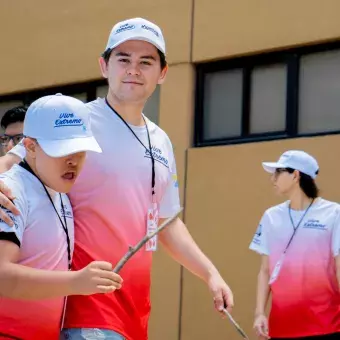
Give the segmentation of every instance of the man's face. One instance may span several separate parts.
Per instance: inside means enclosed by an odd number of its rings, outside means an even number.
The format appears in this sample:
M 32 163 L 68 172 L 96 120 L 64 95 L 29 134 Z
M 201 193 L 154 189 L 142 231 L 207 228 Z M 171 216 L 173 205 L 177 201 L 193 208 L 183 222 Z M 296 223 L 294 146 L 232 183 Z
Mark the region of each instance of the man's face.
M 167 72 L 167 68 L 161 70 L 160 58 L 156 47 L 145 41 L 132 40 L 123 43 L 112 50 L 108 63 L 106 63 L 102 57 L 100 60 L 101 71 L 103 76 L 108 79 L 110 95 L 114 97 L 121 102 L 133 104 L 144 104 L 154 91 L 157 85 L 163 83 Z
M 16 123 L 9 124 L 5 130 L 4 134 L 1 138 L 1 142 L 3 146 L 5 152 L 7 152 L 13 148 L 22 138 L 23 130 L 23 122 L 14 122 Z

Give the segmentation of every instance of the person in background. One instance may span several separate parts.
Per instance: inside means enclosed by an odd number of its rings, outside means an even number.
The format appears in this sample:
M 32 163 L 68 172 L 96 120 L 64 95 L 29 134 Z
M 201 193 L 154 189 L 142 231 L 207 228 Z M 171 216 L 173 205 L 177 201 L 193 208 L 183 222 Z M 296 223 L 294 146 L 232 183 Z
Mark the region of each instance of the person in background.
M 3 153 L 6 153 L 11 150 L 14 146 L 18 144 L 23 137 L 23 124 L 27 110 L 27 106 L 17 106 L 6 111 L 1 120 L 0 124 L 5 133 L 0 135 L 0 141 L 3 148 Z
M 340 267 L 340 204 L 319 197 L 319 191 L 315 181 L 319 171 L 318 163 L 312 156 L 303 151 L 297 150 L 291 150 L 282 154 L 278 162 L 263 162 L 263 168 L 271 174 L 271 180 L 276 192 L 280 195 L 284 196 L 287 200 L 266 210 L 263 215 L 249 249 L 258 253 L 263 257 L 258 276 L 255 318 L 254 325 L 255 330 L 260 339 L 288 339 L 323 340 L 340 339 L 340 296 L 339 289 Z M 268 322 L 265 311 L 270 294 L 272 299 L 270 313 Z

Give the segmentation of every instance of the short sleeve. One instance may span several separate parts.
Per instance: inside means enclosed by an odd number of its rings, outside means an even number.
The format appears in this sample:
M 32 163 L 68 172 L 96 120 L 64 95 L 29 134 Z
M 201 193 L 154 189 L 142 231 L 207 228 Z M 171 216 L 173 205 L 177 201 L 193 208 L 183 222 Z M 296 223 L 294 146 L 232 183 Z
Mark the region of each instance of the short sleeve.
M 17 156 L 22 159 L 24 159 L 26 155 L 26 150 L 21 140 L 18 144 L 9 151 L 8 152 L 8 153 L 13 154 Z
M 0 239 L 7 239 L 5 234 L 14 232 L 21 246 L 23 240 L 23 236 L 26 224 L 27 208 L 27 203 L 22 190 L 18 190 L 17 185 L 14 181 L 8 179 L 0 176 L 0 180 L 2 180 L 11 190 L 14 196 L 16 197 L 13 202 L 20 213 L 19 215 L 15 215 L 5 208 L 0 205 L 0 209 L 2 209 L 6 214 L 10 216 L 15 225 L 10 226 L 6 223 L 0 218 L 0 235 L 3 234 L 3 237 L 0 236 Z
M 250 249 L 262 255 L 269 255 L 268 235 L 268 231 L 270 226 L 270 220 L 267 212 L 265 212 L 261 219 L 260 223 L 259 223 L 249 248 Z
M 332 248 L 333 256 L 335 257 L 339 255 L 340 253 L 340 209 L 337 209 L 335 218 L 332 231 Z
M 172 147 L 171 148 L 169 158 L 169 177 L 167 186 L 164 194 L 162 198 L 160 203 L 159 216 L 161 218 L 167 218 L 171 216 L 177 212 L 180 208 L 179 187 L 178 183 L 177 174 L 176 163 Z

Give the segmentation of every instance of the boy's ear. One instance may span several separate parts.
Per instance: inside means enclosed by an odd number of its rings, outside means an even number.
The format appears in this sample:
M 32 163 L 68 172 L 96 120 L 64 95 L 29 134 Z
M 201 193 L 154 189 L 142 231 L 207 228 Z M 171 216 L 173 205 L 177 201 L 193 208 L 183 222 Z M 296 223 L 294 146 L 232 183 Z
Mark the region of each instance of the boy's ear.
M 36 150 L 37 145 L 35 140 L 31 138 L 27 137 L 26 136 L 23 140 L 23 144 L 26 149 L 27 153 L 33 158 L 35 158 Z

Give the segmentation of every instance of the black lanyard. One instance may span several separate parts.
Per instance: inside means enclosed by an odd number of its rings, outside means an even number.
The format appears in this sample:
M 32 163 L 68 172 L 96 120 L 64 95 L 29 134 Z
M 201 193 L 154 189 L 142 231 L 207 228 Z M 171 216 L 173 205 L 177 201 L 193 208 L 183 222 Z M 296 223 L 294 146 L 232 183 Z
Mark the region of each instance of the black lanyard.
M 67 225 L 66 216 L 63 203 L 61 194 L 59 193 L 61 204 L 62 211 L 64 219 L 64 224 L 57 210 L 49 193 L 46 187 L 40 179 L 33 171 L 29 165 L 24 159 L 23 161 L 19 163 L 19 165 L 28 171 L 38 179 L 44 188 L 47 195 L 59 219 L 64 231 L 65 231 L 67 241 L 68 261 L 68 269 L 71 269 L 71 253 L 70 240 Z
M 149 150 L 144 144 L 138 137 L 132 129 L 119 113 L 115 111 L 109 103 L 106 97 L 105 99 L 106 103 L 108 106 L 122 121 L 132 133 L 134 136 L 139 142 L 150 154 L 152 165 L 152 179 L 151 184 L 152 194 L 152 198 L 154 198 L 155 192 L 155 162 L 152 151 L 151 141 L 148 127 L 145 119 L 143 115 L 142 116 L 143 119 L 145 124 L 148 138 Z
M 285 254 L 289 247 L 296 233 L 296 232 L 305 216 L 312 205 L 314 201 L 314 199 L 313 199 L 307 208 L 300 220 L 297 226 L 295 228 L 294 223 L 291 214 L 291 209 L 289 204 L 289 215 L 292 226 L 294 230 L 292 235 L 283 253 Z

